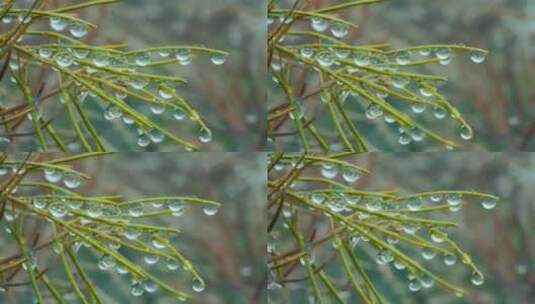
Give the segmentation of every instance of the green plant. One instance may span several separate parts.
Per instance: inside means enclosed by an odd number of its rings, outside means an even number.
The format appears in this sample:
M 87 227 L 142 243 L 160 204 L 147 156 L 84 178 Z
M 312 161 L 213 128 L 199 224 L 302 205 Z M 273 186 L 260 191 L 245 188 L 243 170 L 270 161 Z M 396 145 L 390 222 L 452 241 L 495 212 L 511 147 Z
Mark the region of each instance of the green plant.
M 268 265 L 270 272 L 268 287 L 273 300 L 297 290 L 296 284 L 307 284 L 306 292 L 313 303 L 385 303 L 382 296 L 369 274 L 384 265 L 391 265 L 396 269 L 392 275 L 402 280 L 408 279 L 408 289 L 414 292 L 437 285 L 461 297 L 465 292 L 463 288 L 448 281 L 438 270 L 441 266 L 430 261 L 438 255 L 442 257 L 445 264 L 450 266 L 459 262 L 471 271 L 471 280 L 474 285 L 483 285 L 484 277 L 467 253 L 448 235 L 457 224 L 449 220 L 446 212 L 456 212 L 464 205 L 479 199 L 484 209 L 494 209 L 499 197 L 474 191 L 448 190 L 417 193 L 407 195 L 391 191 L 368 191 L 354 185 L 361 175 L 370 173 L 365 169 L 355 164 L 350 157 L 355 153 L 345 153 L 326 155 L 272 153 L 269 158 L 268 219 Z M 370 256 L 378 265 L 370 267 Z
M 5 248 L 18 248 L 13 252 L 3 249 L 0 255 L 0 292 L 9 289 L 19 290 L 31 286 L 35 303 L 66 303 L 63 294 L 71 289 L 81 303 L 106 303 L 99 295 L 98 287 L 91 278 L 93 274 L 87 268 L 86 253 L 98 258 L 98 269 L 105 271 L 113 270 L 131 279 L 131 295 L 140 297 L 144 292 L 153 293 L 159 288 L 182 302 L 193 297 L 184 286 L 176 286 L 176 282 L 166 282 L 160 278 L 160 268 L 170 271 L 182 270 L 192 278 L 193 291 L 202 292 L 205 288 L 204 280 L 191 262 L 175 247 L 176 237 L 180 232 L 177 228 L 156 224 L 158 219 L 168 216 L 181 217 L 188 207 L 200 207 L 206 215 L 211 216 L 218 212 L 220 203 L 194 197 L 149 197 L 138 199 L 126 199 L 119 195 L 88 196 L 76 190 L 89 176 L 73 168 L 76 161 L 92 157 L 98 157 L 104 154 L 96 152 L 49 159 L 50 156 L 25 154 L 18 158 L 0 154 L 0 221 L 3 225 L 1 237 L 10 239 Z M 37 259 L 48 252 L 60 260 L 59 268 L 49 264 L 54 260 Z M 64 275 L 48 275 L 60 271 L 63 266 Z M 159 260 L 160 267 L 155 268 Z
M 270 98 L 268 137 L 277 149 L 287 149 L 334 151 L 338 150 L 364 152 L 371 146 L 385 145 L 386 138 L 373 138 L 365 120 L 358 120 L 365 116 L 369 121 L 382 117 L 386 123 L 397 128 L 386 133 L 398 133 L 398 143 L 404 146 L 423 141 L 426 137 L 441 146 L 451 149 L 459 146 L 436 121 L 431 121 L 420 115 L 428 108 L 432 108 L 436 119 L 441 120 L 449 116 L 456 125 L 461 138 L 467 141 L 473 137 L 472 129 L 459 112 L 436 88 L 448 80 L 444 77 L 431 74 L 423 69 L 433 63 L 448 65 L 455 55 L 455 51 L 465 51 L 470 53 L 471 60 L 476 63 L 484 62 L 487 50 L 456 44 L 432 44 L 392 49 L 386 44 L 356 44 L 342 40 L 358 25 L 338 15 L 352 8 L 377 3 L 383 0 L 360 0 L 331 4 L 318 8 L 313 7 L 313 1 L 297 0 L 289 4 L 284 1 L 270 0 L 268 4 L 269 35 L 268 40 L 268 67 L 274 84 Z
M 4 104 L 0 99 L 0 121 L 4 130 L 0 137 L 0 142 L 5 145 L 30 136 L 29 150 L 47 151 L 51 149 L 65 151 L 71 149 L 87 151 L 106 151 L 106 145 L 95 124 L 102 116 L 92 114 L 104 112 L 104 118 L 111 121 L 120 118 L 137 133 L 137 145 L 143 148 L 153 143 L 161 143 L 166 137 L 188 151 L 198 149 L 198 143 L 187 134 L 177 135 L 161 123 L 158 118 L 167 109 L 171 111 L 174 118 L 180 122 L 187 117 L 199 128 L 198 140 L 203 144 L 212 140 L 212 132 L 194 107 L 176 92 L 176 86 L 187 82 L 183 78 L 149 72 L 165 65 L 178 64 L 184 66 L 190 64 L 194 56 L 208 54 L 213 65 L 222 65 L 226 60 L 228 53 L 201 46 L 164 46 L 131 51 L 125 50 L 126 45 L 88 45 L 82 39 L 97 26 L 72 14 L 85 8 L 119 2 L 122 0 L 99 0 L 51 9 L 42 9 L 47 1 L 33 0 L 30 8 L 14 9 L 15 0 L 7 0 L 0 8 L 0 16 L 4 29 L 0 35 L 0 58 L 3 62 L 0 78 L 10 73 L 12 85 L 5 85 L 9 93 L 9 104 Z M 13 91 L 17 89 L 21 93 L 20 100 Z M 42 22 L 48 20 L 51 30 Z M 154 116 L 147 115 L 148 107 Z M 69 35 L 61 33 L 68 30 Z M 11 90 L 13 84 L 18 88 Z M 57 125 L 63 126 L 58 131 Z

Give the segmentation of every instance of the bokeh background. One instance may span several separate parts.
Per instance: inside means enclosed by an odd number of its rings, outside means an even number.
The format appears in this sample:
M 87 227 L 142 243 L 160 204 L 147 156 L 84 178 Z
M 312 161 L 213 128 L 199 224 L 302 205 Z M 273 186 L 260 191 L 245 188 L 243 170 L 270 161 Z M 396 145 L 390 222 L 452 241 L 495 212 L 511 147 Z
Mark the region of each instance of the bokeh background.
M 90 159 L 76 162 L 75 167 L 93 176 L 93 179 L 82 184 L 80 191 L 89 194 L 121 194 L 130 198 L 145 196 L 186 195 L 215 200 L 223 204 L 217 215 L 208 217 L 203 213 L 202 208 L 188 208 L 185 214 L 179 218 L 169 217 L 162 221 L 182 231 L 175 241 L 177 248 L 183 252 L 199 270 L 206 282 L 206 290 L 198 295 L 191 290 L 191 278 L 181 273 L 162 271 L 163 279 L 184 290 L 190 290 L 196 298 L 190 303 L 209 304 L 232 303 L 266 303 L 265 258 L 266 245 L 265 226 L 265 199 L 266 193 L 265 154 L 239 153 L 124 153 L 105 156 L 99 159 Z M 163 291 L 137 298 L 130 296 L 130 283 L 126 277 L 118 275 L 113 271 L 104 272 L 97 269 L 97 256 L 84 254 L 83 263 L 91 278 L 95 280 L 105 303 L 143 303 L 164 304 L 176 302 Z M 18 288 L 12 288 L 6 293 L 0 292 L 0 304 L 31 303 L 30 286 Z M 16 248 L 6 245 L 4 224 L 0 222 L 0 258 L 8 255 Z M 52 265 L 57 262 L 50 249 L 37 255 L 38 260 Z M 56 279 L 72 292 L 60 268 L 54 273 L 59 275 Z M 46 238 L 48 225 L 42 225 L 42 237 Z M 22 277 L 15 277 L 14 281 L 24 281 Z
M 214 66 L 207 56 L 198 56 L 188 67 L 174 64 L 151 71 L 185 78 L 189 84 L 178 87 L 177 92 L 189 101 L 199 112 L 213 132 L 213 141 L 200 147 L 204 151 L 254 151 L 263 148 L 266 118 L 264 101 L 265 97 L 265 5 L 264 1 L 234 0 L 180 0 L 126 0 L 118 3 L 80 10 L 77 14 L 98 25 L 98 31 L 90 31 L 85 41 L 89 44 L 127 43 L 130 50 L 150 47 L 176 45 L 199 45 L 224 50 L 231 53 L 223 66 Z M 122 151 L 180 151 L 184 150 L 168 140 L 145 148 L 136 147 L 136 130 L 123 124 L 120 119 L 109 122 L 103 118 L 103 107 L 95 107 L 90 114 L 111 150 Z M 200 129 L 192 123 L 175 121 L 169 110 L 160 117 L 151 114 L 148 106 L 137 103 L 145 114 L 156 119 L 165 127 L 195 142 Z M 9 77 L 5 77 L 0 84 L 0 104 L 7 105 L 19 100 Z M 25 138 L 18 138 L 17 142 L 7 147 L 4 142 L 0 143 L 1 150 L 25 151 L 35 150 L 35 140 L 33 145 Z M 70 0 L 44 1 L 49 9 L 81 2 Z M 73 134 L 66 119 L 56 119 L 55 125 L 64 126 L 64 131 Z M 31 0 L 17 1 L 16 6 L 27 7 Z M 46 20 L 38 23 L 49 30 Z M 26 129 L 31 131 L 32 125 L 28 122 Z M 74 151 L 80 147 L 70 146 Z
M 437 124 L 432 129 L 462 144 L 460 151 L 513 151 L 526 150 L 535 151 L 535 21 L 535 2 L 526 0 L 427 1 L 423 0 L 389 0 L 338 12 L 337 15 L 359 26 L 356 30 L 350 31 L 344 41 L 356 44 L 390 43 L 391 49 L 417 45 L 448 43 L 453 44 L 464 44 L 489 50 L 489 54 L 484 64 L 472 64 L 468 53 L 458 52 L 449 65 L 445 66 L 434 64 L 417 71 L 443 75 L 449 79 L 448 83 L 440 87 L 440 91 L 453 105 L 457 107 L 474 130 L 474 138 L 466 143 L 459 138 L 457 125 L 451 122 L 435 120 L 431 108 L 421 115 L 426 125 Z M 369 139 L 371 151 L 444 151 L 443 147 L 426 141 L 406 147 L 398 144 L 397 130 L 380 119 L 371 122 L 365 118 L 363 106 L 350 107 L 345 104 L 359 129 Z M 327 138 L 336 144 L 334 127 L 326 114 L 328 108 L 318 105 L 316 123 L 320 126 L 328 126 L 331 131 Z M 278 149 L 297 152 L 297 137 L 277 138 L 282 143 Z M 342 2 L 331 0 L 312 0 L 307 2 L 309 9 L 325 7 Z M 281 103 L 283 97 L 273 94 L 273 106 Z M 294 1 L 282 1 L 282 6 L 290 7 Z M 306 30 L 310 29 L 306 21 Z M 318 99 L 312 101 L 320 104 Z
M 363 266 L 387 303 L 418 304 L 428 303 L 439 304 L 461 304 L 465 303 L 488 304 L 507 304 L 511 303 L 526 304 L 535 302 L 535 240 L 532 235 L 535 228 L 533 217 L 535 210 L 535 156 L 531 153 L 458 153 L 372 153 L 353 157 L 354 162 L 371 171 L 370 175 L 364 175 L 356 184 L 355 189 L 374 191 L 390 190 L 405 194 L 437 190 L 472 190 L 499 196 L 500 200 L 494 210 L 485 210 L 477 199 L 467 199 L 461 210 L 455 213 L 448 211 L 430 215 L 434 218 L 458 222 L 459 228 L 448 230 L 449 236 L 469 255 L 485 276 L 485 283 L 481 286 L 475 286 L 470 282 L 471 272 L 459 261 L 452 267 L 445 266 L 440 255 L 428 263 L 421 258 L 419 252 L 413 252 L 410 256 L 430 267 L 436 274 L 469 291 L 463 299 L 435 285 L 433 288 L 412 292 L 407 287 L 406 272 L 395 270 L 392 265 L 378 265 L 375 260 L 377 251 L 359 243 Z M 288 294 L 274 289 L 272 303 L 305 303 L 310 290 L 308 280 L 287 284 Z M 341 264 L 332 262 L 334 252 L 330 242 L 321 246 L 323 253 L 317 252 L 316 259 L 326 263 L 325 269 L 339 286 L 348 286 Z M 280 300 L 284 294 L 290 295 L 286 301 Z M 344 289 L 338 289 L 339 295 L 344 295 Z M 319 230 L 327 228 L 318 223 Z M 292 273 L 292 278 L 301 276 Z M 316 237 L 321 239 L 323 234 Z

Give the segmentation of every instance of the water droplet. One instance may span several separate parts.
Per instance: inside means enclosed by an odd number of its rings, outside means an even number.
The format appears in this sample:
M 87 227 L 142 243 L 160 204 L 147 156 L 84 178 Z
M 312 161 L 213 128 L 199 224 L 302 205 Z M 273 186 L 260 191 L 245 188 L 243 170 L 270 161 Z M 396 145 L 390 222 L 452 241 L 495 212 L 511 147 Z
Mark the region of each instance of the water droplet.
M 56 31 L 60 32 L 64 30 L 67 26 L 67 24 L 66 20 L 60 17 L 54 16 L 49 18 L 49 23 L 51 28 Z
M 331 32 L 335 38 L 342 38 L 346 36 L 348 33 L 349 28 L 346 24 L 339 22 L 334 22 L 331 27 Z
M 47 205 L 47 201 L 43 199 L 42 199 L 37 198 L 32 201 L 33 206 L 38 209 L 44 209 Z
M 141 283 L 137 282 L 134 282 L 131 287 L 131 294 L 136 297 L 142 296 L 144 293 L 144 289 Z
M 53 49 L 49 48 L 39 48 L 38 51 L 39 56 L 41 56 L 43 58 L 47 59 L 51 57 L 53 53 Z
M 447 111 L 442 107 L 438 106 L 433 108 L 433 114 L 435 118 L 440 120 L 445 118 L 447 114 Z
M 410 53 L 406 51 L 401 51 L 397 53 L 395 57 L 396 63 L 400 65 L 406 65 L 410 63 L 411 62 Z
M 212 141 L 213 137 L 211 131 L 203 127 L 203 128 L 200 129 L 198 138 L 201 143 L 208 143 Z
M 218 213 L 219 209 L 219 206 L 217 205 L 206 205 L 203 209 L 204 214 L 208 216 L 212 216 Z
M 148 254 L 144 256 L 144 260 L 147 265 L 152 265 L 157 264 L 160 258 L 158 255 Z
M 129 83 L 134 89 L 139 90 L 143 89 L 144 88 L 148 85 L 149 81 L 147 79 L 143 78 L 131 78 Z
M 426 105 L 422 103 L 414 103 L 412 104 L 411 105 L 411 110 L 416 114 L 420 114 L 426 111 Z
M 496 200 L 492 199 L 486 199 L 482 201 L 481 204 L 484 209 L 490 210 L 494 208 L 495 208 L 496 204 L 497 204 Z
M 133 204 L 128 207 L 128 213 L 133 217 L 139 217 L 143 215 L 144 209 L 143 211 L 143 206 L 140 204 Z
M 399 144 L 404 145 L 408 145 L 412 142 L 412 138 L 409 133 L 403 130 L 402 130 L 399 135 L 399 136 L 398 140 Z
M 404 265 L 401 261 L 395 260 L 393 264 L 394 268 L 398 270 L 402 270 L 406 268 L 405 263 Z
M 72 174 L 68 174 L 70 175 L 66 175 L 63 181 L 64 185 L 68 188 L 70 189 L 74 189 L 79 187 L 81 183 L 81 179 L 79 176 Z
M 477 64 L 484 62 L 486 58 L 486 53 L 484 52 L 478 51 L 472 51 L 470 55 L 470 59 L 475 63 L 479 63 Z
M 429 97 L 433 96 L 433 90 L 430 88 L 424 85 L 420 85 L 422 86 L 419 86 L 419 91 L 421 95 L 425 97 Z
M 13 20 L 13 16 L 8 14 L 6 14 L 6 15 L 2 17 L 2 21 L 4 24 L 8 24 L 12 22 Z
M 147 147 L 151 142 L 151 141 L 148 135 L 144 133 L 143 133 L 139 135 L 137 141 L 138 146 L 143 147 Z
M 464 125 L 462 126 L 461 126 L 459 131 L 460 137 L 464 140 L 469 140 L 473 138 L 473 132 L 470 126 Z
M 310 201 L 311 199 L 312 203 L 317 204 L 317 205 L 323 203 L 323 202 L 325 199 L 325 195 L 322 193 L 312 193 L 310 196 Z
M 158 289 L 158 285 L 152 280 L 148 279 L 143 282 L 143 286 L 146 292 L 151 293 L 153 293 L 157 291 Z
M 422 285 L 422 287 L 427 288 L 431 288 L 434 284 L 435 281 L 434 280 L 432 277 L 426 274 L 424 274 L 420 279 L 420 281 Z
M 45 178 L 48 182 L 55 183 L 61 180 L 63 176 L 63 174 L 61 171 L 53 169 L 46 169 L 45 168 L 44 173 Z
M 201 292 L 205 290 L 205 284 L 203 280 L 199 278 L 194 278 L 192 286 L 192 289 L 196 292 Z
M 332 52 L 328 51 L 322 51 L 324 52 L 320 52 L 316 57 L 317 62 L 323 67 L 329 67 L 333 65 L 335 61 L 335 57 L 333 56 Z
M 344 180 L 348 183 L 353 183 L 357 181 L 360 177 L 361 176 L 359 171 L 354 168 L 350 167 L 344 167 L 342 171 L 342 176 Z
M 178 260 L 174 258 L 170 258 L 167 260 L 166 267 L 170 270 L 177 270 L 180 266 L 180 264 Z
M 180 121 L 184 119 L 186 117 L 186 113 L 180 109 L 176 109 L 173 113 L 173 118 Z
M 70 23 L 69 27 L 69 31 L 73 37 L 74 36 L 76 38 L 80 38 L 84 37 L 87 33 L 87 28 L 85 24 L 81 22 L 77 21 L 74 21 Z
M 160 130 L 156 129 L 151 129 L 148 133 L 149 136 L 151 141 L 154 143 L 162 143 L 165 138 L 165 136 Z
M 312 57 L 314 54 L 314 49 L 309 47 L 304 47 L 300 49 L 300 55 L 306 58 L 312 58 Z
M 451 50 L 452 49 L 443 47 L 444 48 L 438 48 L 435 53 L 437 58 L 441 60 L 443 60 L 448 59 L 451 55 Z
M 311 27 L 312 27 L 314 31 L 321 32 L 323 32 L 328 28 L 329 24 L 327 21 L 322 18 L 316 17 L 312 17 L 311 20 Z
M 149 54 L 144 52 L 142 52 L 136 54 L 135 61 L 136 65 L 141 66 L 147 66 L 150 62 L 151 60 Z
M 164 104 L 160 103 L 152 103 L 150 107 L 151 112 L 156 115 L 159 115 L 165 112 L 166 108 L 166 106 Z
M 422 208 L 423 204 L 422 200 L 419 198 L 412 198 L 408 200 L 407 204 L 407 208 L 411 211 L 417 211 Z
M 452 266 L 452 265 L 456 264 L 457 260 L 457 259 L 456 255 L 450 254 L 446 254 L 444 257 L 444 264 L 448 266 Z
M 420 281 L 416 279 L 411 279 L 408 285 L 409 290 L 413 292 L 416 292 L 420 290 L 422 286 Z
M 176 217 L 183 215 L 184 209 L 183 203 L 177 200 L 173 200 L 168 203 L 168 208 L 172 211 L 172 215 Z
M 98 268 L 103 271 L 110 269 L 113 269 L 116 265 L 116 261 L 112 256 L 107 254 L 103 254 L 99 259 L 98 264 Z
M 411 127 L 410 133 L 412 140 L 416 142 L 419 142 L 425 139 L 426 134 L 425 133 L 421 128 L 417 127 L 413 127 L 412 129 Z
M 215 54 L 211 56 L 211 62 L 215 65 L 223 65 L 226 61 L 227 58 L 226 57 L 224 54 Z
M 59 67 L 65 68 L 70 67 L 73 63 L 74 62 L 72 57 L 71 54 L 65 51 L 62 51 L 54 55 L 54 60 Z
M 402 77 L 396 77 L 398 76 L 391 78 L 392 84 L 395 88 L 401 89 L 405 87 L 409 82 L 409 79 Z
M 67 209 L 64 203 L 57 201 L 59 202 L 54 202 L 49 205 L 48 209 L 53 216 L 59 218 L 60 218 L 64 217 L 67 213 Z
M 430 260 L 434 258 L 436 256 L 437 252 L 432 249 L 428 248 L 423 248 L 421 253 L 422 257 L 426 260 Z
M 476 271 L 475 270 L 472 274 L 471 279 L 472 284 L 479 286 L 483 284 L 484 282 L 484 278 L 482 274 Z
M 358 52 L 360 53 L 355 54 L 354 59 L 355 64 L 359 66 L 365 66 L 369 65 L 370 61 L 370 56 L 366 53 L 362 52 Z
M 384 113 L 384 111 L 382 107 L 377 104 L 373 103 L 371 104 L 370 104 L 366 110 L 365 114 L 366 118 L 372 120 L 377 118 L 383 115 Z
M 431 54 L 431 50 L 429 49 L 421 49 L 419 52 L 420 55 L 423 56 L 429 56 Z
M 338 168 L 335 164 L 329 163 L 323 163 L 321 166 L 321 175 L 326 178 L 331 179 L 335 178 L 337 176 L 338 172 Z
M 178 60 L 182 62 L 188 62 L 191 58 L 191 51 L 188 49 L 181 49 L 177 51 L 175 55 Z

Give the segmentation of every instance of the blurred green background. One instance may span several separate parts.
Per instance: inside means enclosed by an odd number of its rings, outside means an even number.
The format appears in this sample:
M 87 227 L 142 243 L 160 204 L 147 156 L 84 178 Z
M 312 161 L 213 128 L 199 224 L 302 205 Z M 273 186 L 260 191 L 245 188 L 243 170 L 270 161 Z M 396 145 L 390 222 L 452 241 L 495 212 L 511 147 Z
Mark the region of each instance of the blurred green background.
M 92 180 L 83 183 L 79 190 L 87 194 L 122 194 L 128 198 L 147 196 L 178 195 L 196 196 L 221 202 L 222 206 L 216 216 L 207 217 L 200 208 L 189 207 L 181 218 L 167 217 L 159 221 L 181 230 L 179 237 L 173 240 L 177 247 L 199 270 L 206 282 L 206 290 L 198 295 L 191 290 L 191 277 L 181 272 L 172 272 L 161 270 L 166 267 L 162 265 L 152 268 L 161 278 L 182 290 L 191 291 L 195 298 L 191 303 L 208 304 L 231 303 L 266 303 L 265 260 L 266 243 L 265 200 L 266 193 L 265 154 L 237 153 L 124 153 L 76 162 L 75 168 L 93 176 Z M 163 291 L 137 298 L 130 296 L 130 283 L 127 276 L 120 276 L 114 271 L 100 271 L 97 267 L 98 256 L 89 253 L 89 249 L 80 249 L 80 255 L 91 278 L 95 280 L 106 304 L 125 303 L 150 303 L 159 304 L 176 303 Z M 55 267 L 57 258 L 50 249 L 36 254 L 41 265 L 51 267 L 50 275 L 60 287 L 69 292 L 63 296 L 74 298 L 73 293 L 60 266 Z M 0 292 L 0 304 L 31 303 L 31 290 L 29 286 L 10 289 L 7 293 Z M 16 250 L 5 235 L 5 224 L 1 221 L 0 246 L 0 260 Z M 49 225 L 42 223 L 40 232 L 43 240 L 50 234 Z M 26 275 L 14 277 L 13 282 L 25 281 Z M 67 303 L 79 303 L 70 299 Z
M 125 0 L 119 3 L 79 10 L 79 16 L 98 25 L 98 31 L 90 31 L 85 40 L 88 44 L 103 44 L 128 43 L 128 50 L 151 47 L 177 45 L 201 45 L 230 52 L 229 56 L 224 66 L 214 66 L 206 55 L 193 58 L 193 63 L 187 66 L 173 64 L 150 71 L 186 78 L 188 84 L 177 87 L 177 93 L 188 100 L 204 119 L 213 132 L 213 142 L 199 146 L 202 151 L 259 151 L 264 145 L 266 117 L 264 100 L 265 96 L 265 2 L 244 0 L 153 0 L 149 1 L 135 0 Z M 104 106 L 96 106 L 91 97 L 85 105 L 109 148 L 115 151 L 182 151 L 183 149 L 169 140 L 142 149 L 136 145 L 137 134 L 134 127 L 123 124 L 120 119 L 106 121 L 103 116 Z M 159 116 L 152 114 L 148 105 L 136 102 L 138 109 L 175 133 L 196 143 L 200 127 L 185 120 L 179 122 L 173 118 L 170 110 Z M 61 134 L 70 134 L 69 139 L 74 140 L 72 129 L 63 108 L 56 97 L 53 102 L 47 102 L 49 115 L 56 118 L 54 123 L 59 129 Z M 9 106 L 21 101 L 20 96 L 6 74 L 0 85 L 0 105 Z M 36 150 L 36 139 L 21 137 L 9 146 L 0 141 L 0 150 L 25 151 Z M 81 2 L 70 0 L 44 1 L 49 9 Z M 47 18 L 37 23 L 35 28 L 49 29 Z M 19 130 L 32 131 L 32 123 L 27 121 Z M 16 1 L 16 7 L 28 7 L 29 1 Z M 75 151 L 80 150 L 80 145 L 71 145 L 70 150 Z

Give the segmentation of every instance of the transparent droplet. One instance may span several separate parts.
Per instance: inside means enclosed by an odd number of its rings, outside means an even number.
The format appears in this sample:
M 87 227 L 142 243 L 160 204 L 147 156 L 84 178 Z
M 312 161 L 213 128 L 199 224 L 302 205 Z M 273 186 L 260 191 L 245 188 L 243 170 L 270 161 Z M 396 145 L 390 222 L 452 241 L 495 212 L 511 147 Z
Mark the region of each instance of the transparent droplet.
M 406 51 L 401 51 L 397 53 L 395 57 L 396 63 L 400 65 L 406 65 L 410 63 L 411 62 L 410 53 Z
M 432 249 L 428 248 L 423 248 L 421 253 L 422 257 L 426 260 L 430 260 L 434 258 L 436 256 L 437 252 Z
M 470 55 L 470 59 L 475 63 L 480 63 L 484 62 L 486 58 L 486 54 L 485 52 L 477 51 L 472 51 Z
M 410 133 L 412 140 L 416 142 L 419 142 L 425 139 L 426 134 L 425 133 L 421 128 L 417 127 L 413 127 L 412 129 L 411 127 Z
M 148 136 L 149 135 L 151 141 L 154 143 L 161 143 L 165 139 L 165 135 L 159 130 L 157 129 L 153 129 L 148 132 Z
M 48 182 L 55 183 L 59 181 L 63 178 L 63 174 L 61 171 L 53 169 L 46 169 L 45 168 L 44 173 L 45 178 Z
M 49 212 L 55 217 L 60 218 L 64 217 L 67 213 L 68 209 L 67 211 L 66 205 L 62 202 L 61 202 L 57 201 L 59 202 L 54 202 L 49 205 L 48 208 Z
M 323 163 L 321 166 L 321 175 L 326 178 L 331 179 L 335 178 L 337 176 L 338 172 L 338 168 L 335 164 L 329 163 Z
M 416 279 L 411 279 L 408 285 L 409 290 L 413 292 L 417 292 L 417 291 L 421 290 L 422 286 L 420 281 Z
M 205 284 L 203 280 L 199 278 L 194 278 L 192 286 L 192 288 L 194 291 L 199 293 L 205 290 Z
M 211 62 L 215 65 L 223 65 L 226 61 L 227 58 L 226 57 L 224 54 L 215 54 L 211 56 Z
M 173 118 L 180 121 L 181 120 L 182 120 L 186 117 L 186 113 L 180 109 L 176 109 L 173 113 Z
M 321 32 L 323 32 L 328 28 L 329 24 L 325 19 L 317 17 L 312 17 L 311 20 L 311 27 L 312 27 L 314 31 Z
M 331 32 L 335 38 L 342 38 L 346 36 L 348 33 L 349 28 L 346 24 L 339 22 L 334 22 L 331 27 Z
M 473 138 L 473 132 L 471 128 L 471 127 L 464 125 L 460 127 L 459 131 L 460 137 L 464 140 L 469 140 Z
M 310 196 L 310 200 L 315 204 L 321 204 L 325 199 L 325 195 L 321 193 L 312 193 Z
M 210 216 L 212 216 L 218 213 L 219 209 L 219 206 L 215 205 L 207 205 L 203 207 L 203 211 L 205 215 Z
M 471 279 L 472 284 L 479 286 L 483 284 L 484 282 L 484 278 L 482 274 L 478 272 L 474 271 L 472 274 Z
M 314 49 L 309 47 L 304 47 L 300 49 L 300 55 L 306 58 L 312 58 L 312 57 L 314 54 Z
M 47 59 L 51 57 L 53 53 L 53 49 L 49 48 L 39 48 L 38 51 L 39 56 L 41 56 L 43 58 Z
M 456 255 L 450 254 L 446 254 L 444 257 L 444 264 L 448 266 L 452 266 L 452 265 L 456 264 L 457 260 L 457 259 Z
M 170 270 L 177 270 L 180 266 L 180 264 L 178 260 L 174 258 L 171 258 L 167 260 L 166 267 Z
M 201 128 L 199 132 L 199 134 L 198 138 L 201 143 L 208 143 L 212 141 L 213 139 L 213 137 L 211 131 L 205 128 Z
M 158 255 L 148 254 L 144 256 L 144 262 L 148 265 L 153 265 L 157 263 L 158 263 L 160 257 Z
M 73 63 L 74 62 L 72 57 L 71 54 L 65 51 L 62 51 L 54 55 L 54 60 L 59 67 L 65 68 L 70 67 Z
M 383 115 L 384 113 L 384 111 L 382 107 L 377 104 L 373 103 L 371 104 L 370 104 L 366 110 L 365 114 L 366 118 L 372 120 L 377 118 Z
M 74 36 L 76 38 L 80 38 L 84 37 L 87 33 L 87 28 L 85 24 L 81 22 L 77 21 L 74 21 L 70 23 L 69 27 L 69 31 L 73 37 Z
M 494 208 L 495 208 L 496 204 L 497 204 L 496 200 L 492 199 L 486 199 L 482 201 L 481 204 L 484 209 L 490 210 Z
M 346 181 L 348 183 L 353 183 L 357 181 L 360 177 L 361 176 L 359 171 L 354 168 L 350 167 L 344 167 L 342 170 L 342 176 L 345 182 Z
M 417 211 L 421 209 L 423 205 L 423 203 L 421 199 L 419 198 L 411 198 L 407 203 L 407 208 L 411 211 Z
M 137 141 L 138 146 L 143 147 L 147 147 L 151 142 L 151 141 L 148 135 L 143 133 L 139 135 Z
M 60 32 L 64 30 L 67 26 L 67 21 L 60 17 L 54 16 L 49 18 L 49 23 L 51 28 L 56 31 Z
M 79 176 L 72 174 L 68 175 L 66 175 L 63 181 L 64 185 L 68 188 L 70 189 L 74 189 L 79 187 L 81 183 L 81 179 Z
M 333 55 L 330 51 L 325 51 L 320 53 L 316 56 L 316 58 L 317 62 L 323 67 L 329 67 L 333 65 L 335 61 L 335 57 Z
M 159 103 L 152 103 L 150 107 L 151 112 L 156 115 L 159 115 L 165 112 L 166 108 L 167 107 L 163 104 Z
M 150 62 L 151 59 L 150 58 L 149 54 L 144 52 L 142 52 L 137 54 L 136 53 L 135 61 L 136 65 L 141 66 L 147 66 Z
M 426 105 L 423 103 L 414 103 L 412 104 L 411 105 L 411 110 L 416 114 L 420 114 L 426 111 Z
M 408 132 L 404 131 L 403 131 L 399 133 L 398 143 L 401 145 L 408 145 L 412 142 L 412 138 Z
M 437 106 L 438 107 L 434 107 L 433 112 L 434 117 L 437 119 L 442 119 L 446 117 L 447 113 L 447 112 L 443 107 Z
M 32 201 L 33 206 L 38 209 L 44 209 L 47 205 L 47 201 L 43 199 L 42 199 L 37 198 Z
M 149 280 L 145 280 L 143 283 L 144 290 L 149 293 L 153 293 L 157 291 L 158 290 L 158 286 L 153 280 L 147 279 Z
M 128 213 L 133 217 L 140 217 L 142 214 L 143 216 L 143 206 L 140 204 L 132 204 L 132 205 L 128 207 Z
M 445 47 L 443 48 L 438 48 L 435 53 L 437 58 L 440 60 L 444 60 L 449 58 L 451 55 L 451 49 L 449 48 L 445 48 Z
M 131 287 L 131 294 L 136 297 L 142 296 L 144 293 L 144 289 L 141 283 L 137 282 L 135 282 Z
M 424 274 L 420 279 L 420 280 L 422 287 L 427 288 L 431 288 L 434 284 L 435 281 L 434 280 L 432 277 L 426 274 Z
M 191 51 L 188 49 L 181 49 L 177 51 L 175 55 L 178 60 L 182 62 L 186 62 L 190 60 L 191 58 Z

